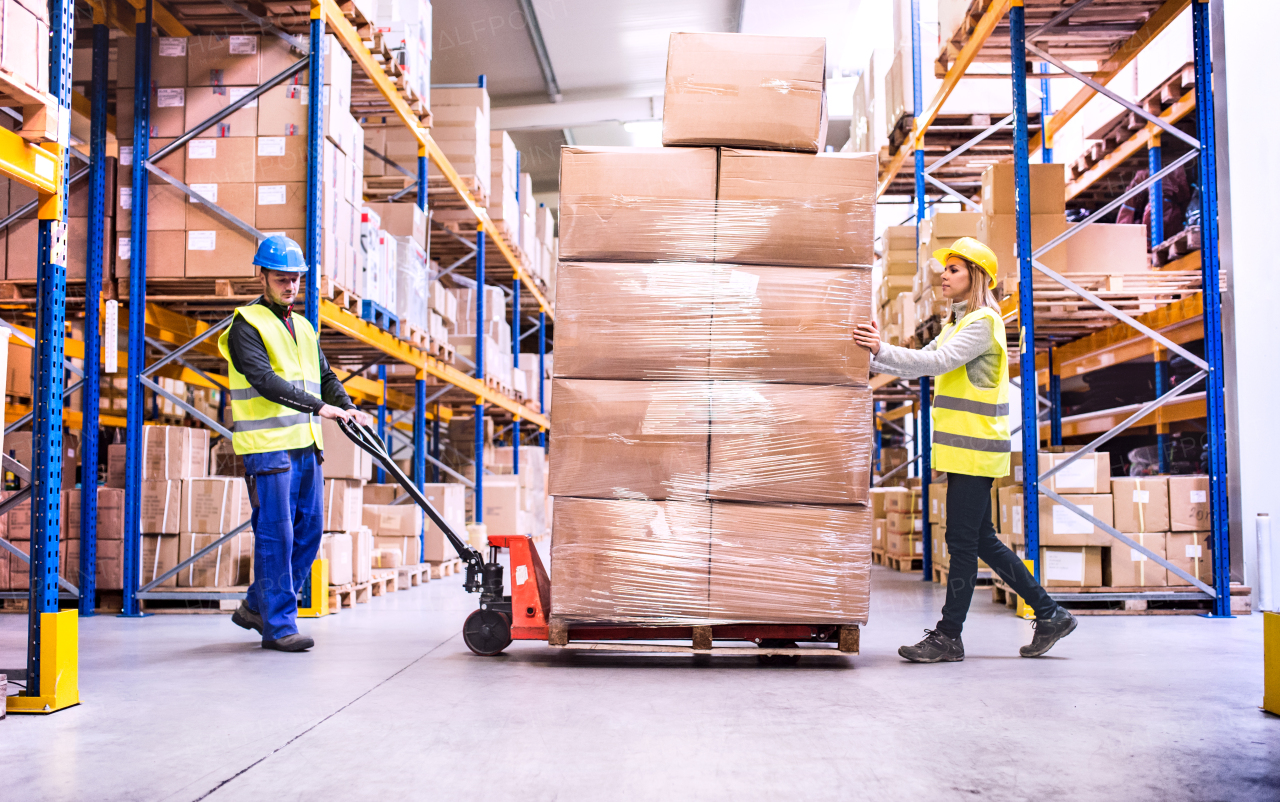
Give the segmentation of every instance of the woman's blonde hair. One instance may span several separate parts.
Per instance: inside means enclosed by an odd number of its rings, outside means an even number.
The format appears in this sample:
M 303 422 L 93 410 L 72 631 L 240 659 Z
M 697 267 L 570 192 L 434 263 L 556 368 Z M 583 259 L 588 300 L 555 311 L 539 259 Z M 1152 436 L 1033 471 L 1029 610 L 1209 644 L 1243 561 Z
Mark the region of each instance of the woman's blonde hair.
M 966 314 L 985 307 L 1000 313 L 1000 306 L 993 290 L 989 288 L 989 275 L 980 267 L 962 257 L 956 257 L 963 261 L 968 270 L 970 281 L 970 289 L 966 299 Z M 947 322 L 955 322 L 953 309 L 948 312 Z

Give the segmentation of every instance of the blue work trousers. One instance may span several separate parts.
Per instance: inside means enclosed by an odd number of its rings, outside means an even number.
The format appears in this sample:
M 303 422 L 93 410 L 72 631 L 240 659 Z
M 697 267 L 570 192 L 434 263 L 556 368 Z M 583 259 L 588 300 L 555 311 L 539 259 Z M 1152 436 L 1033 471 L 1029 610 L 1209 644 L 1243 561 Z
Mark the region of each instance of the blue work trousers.
M 297 592 L 307 580 L 321 543 L 323 523 L 321 458 L 313 446 L 298 449 L 243 455 L 245 470 L 251 498 L 255 556 L 254 579 L 248 590 L 246 604 L 263 617 L 263 640 L 276 640 L 297 632 Z

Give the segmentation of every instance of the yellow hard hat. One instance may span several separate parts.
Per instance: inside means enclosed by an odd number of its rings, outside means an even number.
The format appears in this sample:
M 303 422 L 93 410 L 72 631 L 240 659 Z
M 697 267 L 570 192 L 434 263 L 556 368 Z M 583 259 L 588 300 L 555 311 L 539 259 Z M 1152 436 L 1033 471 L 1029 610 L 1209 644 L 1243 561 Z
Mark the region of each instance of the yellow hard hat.
M 933 252 L 933 257 L 945 266 L 947 258 L 953 255 L 958 256 L 980 267 L 989 275 L 989 289 L 995 289 L 997 282 L 997 258 L 994 252 L 985 244 L 971 237 L 961 237 L 951 247 L 938 249 Z

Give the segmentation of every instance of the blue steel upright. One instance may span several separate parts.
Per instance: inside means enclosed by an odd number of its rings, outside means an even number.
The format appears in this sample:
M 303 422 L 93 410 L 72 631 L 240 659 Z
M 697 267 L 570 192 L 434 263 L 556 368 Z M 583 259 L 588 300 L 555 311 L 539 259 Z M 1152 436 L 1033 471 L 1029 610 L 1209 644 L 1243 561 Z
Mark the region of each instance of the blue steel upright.
M 132 190 L 132 200 L 130 252 L 126 436 L 126 490 L 124 510 L 122 561 L 122 616 L 133 617 L 142 615 L 136 595 L 140 576 L 141 527 L 142 439 L 144 420 L 144 395 L 140 377 L 145 361 L 145 309 L 146 293 L 148 173 L 145 166 L 149 153 L 149 129 L 151 62 L 151 32 L 153 21 L 153 1 L 146 0 L 144 20 L 136 24 Z
M 1163 205 L 1162 179 L 1152 184 L 1148 189 L 1149 207 L 1151 211 L 1150 220 L 1150 245 L 1152 250 L 1164 241 L 1163 217 L 1164 213 Z M 1156 133 L 1150 136 L 1148 151 L 1148 165 L 1149 175 L 1156 175 L 1163 167 L 1162 152 L 1160 135 Z
M 392 450 L 388 438 L 387 394 L 386 383 L 386 364 L 380 364 L 377 369 L 378 377 L 381 387 L 381 395 L 377 410 L 377 435 L 383 442 L 388 444 L 388 449 Z M 385 469 L 380 466 L 376 468 L 375 474 L 378 484 L 385 483 Z
M 426 431 L 427 406 L 426 401 L 426 380 L 420 374 L 415 381 L 415 405 L 416 413 L 413 430 L 413 479 L 421 491 L 427 481 L 427 457 L 428 449 Z M 427 209 L 427 180 L 428 160 L 425 154 L 420 152 L 417 161 L 418 180 L 416 198 L 417 207 L 426 214 Z M 438 420 L 439 408 L 437 404 L 433 425 L 434 437 L 438 437 Z M 425 530 L 422 535 L 425 550 Z M 433 471 L 439 472 L 433 465 Z
M 325 24 L 323 19 L 310 19 L 308 63 L 307 195 L 306 240 L 304 249 L 308 258 L 305 292 L 306 316 L 318 335 L 320 331 L 319 307 L 320 303 L 319 280 L 322 268 L 322 238 L 324 218 L 323 196 L 324 164 L 324 105 L 323 101 L 324 71 Z
M 1154 396 L 1159 398 L 1168 388 L 1167 368 L 1168 370 L 1167 351 L 1162 347 L 1157 347 L 1154 362 Z M 1157 441 L 1159 468 L 1161 474 L 1168 474 L 1170 470 L 1170 457 L 1168 445 L 1168 436 L 1161 430 L 1166 427 L 1162 424 L 1158 429 L 1156 437 Z
M 109 30 L 106 24 L 95 19 L 93 34 L 90 136 L 90 182 L 84 331 L 84 382 L 82 391 L 80 557 L 78 586 L 80 590 L 79 609 L 82 616 L 94 615 L 96 596 L 97 499 L 98 485 L 100 362 L 101 343 L 99 302 L 102 284 L 103 252 L 103 234 L 105 223 L 107 107 L 109 56 Z
M 476 233 L 476 288 L 475 377 L 482 385 L 485 380 L 484 324 L 485 264 L 486 235 L 482 226 Z M 474 482 L 474 521 L 480 524 L 483 520 L 484 435 L 484 400 L 478 396 L 474 408 Z M 481 76 L 481 87 L 484 83 L 484 76 Z
M 1049 364 L 1048 397 L 1050 408 L 1050 445 L 1057 446 L 1062 446 L 1062 417 L 1061 378 L 1059 372 L 1059 366 L 1055 364 L 1056 358 L 1052 345 L 1049 350 Z M 1038 433 L 1038 418 L 1037 420 L 1037 435 Z
M 545 400 L 545 368 L 546 346 L 546 315 L 545 308 L 540 307 L 539 316 L 539 349 L 538 372 L 538 386 L 539 412 L 545 415 L 547 411 Z M 543 428 L 539 429 L 539 444 L 545 451 L 547 444 L 547 431 Z
M 440 406 L 437 402 L 434 407 L 434 413 L 432 422 L 431 455 L 436 462 L 432 464 L 431 470 L 432 474 L 432 481 L 438 484 L 441 480 L 441 475 L 438 463 L 441 453 L 440 444 Z
M 923 513 L 922 532 L 922 573 L 924 581 L 932 581 L 932 550 L 931 527 L 928 514 L 931 476 L 931 435 L 930 430 L 931 398 L 929 377 L 920 377 L 920 420 L 921 438 L 917 447 L 922 460 L 918 468 L 921 482 L 921 500 Z M 918 121 L 923 109 L 922 68 L 922 57 L 920 27 L 920 0 L 911 0 L 912 81 L 913 103 L 913 112 Z M 918 246 L 921 222 L 925 219 L 927 208 L 925 189 L 925 156 L 923 148 L 923 132 L 921 132 L 914 149 L 914 164 L 916 215 L 916 241 Z M 904 337 L 910 336 L 907 332 L 903 332 Z
M 1226 431 L 1223 367 L 1223 356 L 1219 277 L 1215 124 L 1212 85 L 1212 61 L 1208 3 L 1192 2 L 1192 12 L 1196 83 L 1198 137 L 1201 147 L 1199 154 L 1202 261 L 1205 361 L 1210 365 L 1206 393 L 1209 440 L 1209 463 L 1214 585 L 1217 595 L 1214 605 L 1214 616 L 1230 616 L 1230 568 L 1229 515 L 1227 494 Z
M 40 690 L 41 614 L 59 611 L 59 559 L 60 497 L 63 465 L 62 452 L 63 402 L 65 379 L 64 356 L 67 246 L 66 229 L 69 176 L 69 142 L 60 135 L 62 165 L 59 192 L 62 201 L 58 218 L 38 220 L 37 291 L 34 398 L 30 553 L 29 636 L 27 651 L 28 687 L 34 695 Z M 50 0 L 50 92 L 58 99 L 61 115 L 70 115 L 71 67 L 74 4 L 69 0 Z
M 1042 163 L 1048 164 L 1054 161 L 1052 148 L 1048 133 L 1048 124 L 1052 113 L 1051 98 L 1051 81 L 1043 76 L 1040 80 L 1041 104 L 1041 143 Z M 1042 62 L 1038 68 L 1039 72 L 1045 74 L 1049 73 L 1049 64 Z
M 520 314 L 521 280 L 518 275 L 513 283 L 512 341 L 512 358 L 513 370 L 519 368 L 520 337 Z M 519 417 L 514 417 L 513 422 L 513 474 L 519 474 L 519 454 L 521 427 Z
M 880 416 L 881 401 L 873 401 L 873 472 L 880 473 L 881 467 L 882 431 Z
M 1030 184 L 1026 78 L 1025 10 L 1020 0 L 1015 0 L 1009 11 L 1014 119 L 1014 149 L 1016 212 L 1016 253 L 1019 265 L 1020 380 L 1024 490 L 1023 514 L 1026 556 L 1033 561 L 1033 575 L 1040 581 L 1038 521 L 1038 450 L 1039 444 L 1038 407 L 1035 359 L 1032 249 L 1031 244 Z

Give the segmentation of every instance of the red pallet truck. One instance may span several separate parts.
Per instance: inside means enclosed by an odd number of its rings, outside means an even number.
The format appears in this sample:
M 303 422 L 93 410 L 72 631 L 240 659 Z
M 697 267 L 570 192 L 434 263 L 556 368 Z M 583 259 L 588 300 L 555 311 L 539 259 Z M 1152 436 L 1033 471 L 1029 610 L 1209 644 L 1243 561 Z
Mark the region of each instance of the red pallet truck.
M 859 645 L 858 625 L 762 624 L 734 624 L 703 626 L 651 626 L 604 624 L 569 624 L 552 618 L 550 579 L 530 536 L 489 536 L 488 560 L 450 526 L 394 461 L 380 438 L 369 427 L 353 422 L 337 421 L 344 434 L 376 460 L 444 534 L 467 567 L 464 589 L 480 595 L 479 608 L 468 616 L 463 627 L 464 643 L 476 655 L 491 656 L 501 653 L 513 640 L 538 640 L 555 647 L 590 651 L 653 652 L 756 656 L 763 664 L 792 665 L 803 655 L 857 653 Z M 511 595 L 505 594 L 504 569 L 497 557 L 501 548 L 508 549 L 513 581 Z M 692 641 L 692 646 L 635 643 L 635 641 Z M 713 646 L 715 641 L 739 642 L 740 646 Z M 805 648 L 798 645 L 802 642 L 813 644 Z

